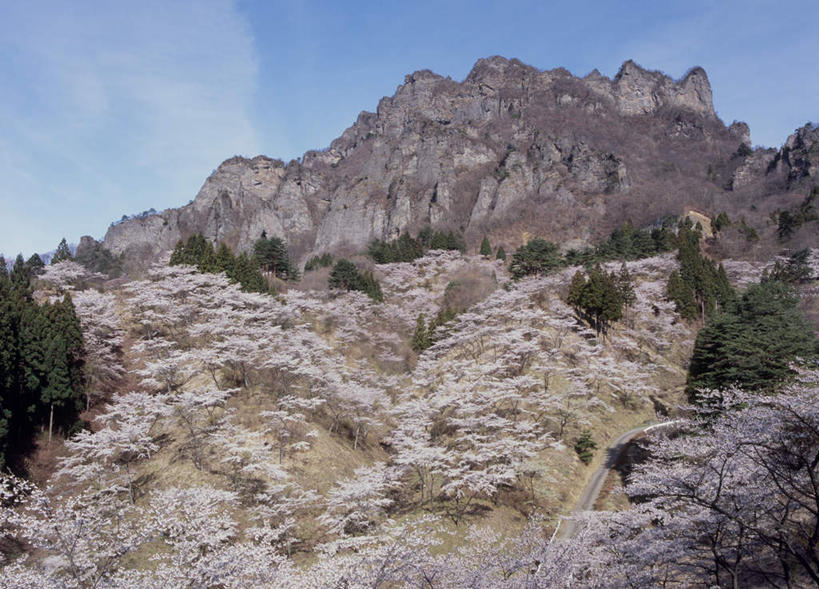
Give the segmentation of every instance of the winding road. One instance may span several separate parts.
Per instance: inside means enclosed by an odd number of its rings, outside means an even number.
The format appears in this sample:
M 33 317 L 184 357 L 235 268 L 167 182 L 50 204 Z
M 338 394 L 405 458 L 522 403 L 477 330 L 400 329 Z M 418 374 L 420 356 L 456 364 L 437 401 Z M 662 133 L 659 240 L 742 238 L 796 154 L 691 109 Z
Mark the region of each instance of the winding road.
M 609 473 L 616 465 L 624 449 L 636 436 L 654 429 L 671 425 L 678 422 L 674 420 L 636 428 L 622 434 L 609 446 L 605 460 L 595 472 L 584 488 L 573 510 L 571 515 L 575 515 L 583 511 L 592 510 Z M 573 536 L 577 527 L 577 522 L 572 519 L 561 519 L 553 537 L 568 538 Z

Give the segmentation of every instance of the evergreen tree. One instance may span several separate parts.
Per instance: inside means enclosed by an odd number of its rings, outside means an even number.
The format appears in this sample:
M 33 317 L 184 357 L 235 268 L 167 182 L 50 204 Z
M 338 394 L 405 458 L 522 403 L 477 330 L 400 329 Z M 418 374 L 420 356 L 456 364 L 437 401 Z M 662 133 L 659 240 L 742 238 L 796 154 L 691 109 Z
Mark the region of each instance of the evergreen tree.
M 585 289 L 587 281 L 582 271 L 578 270 L 573 276 L 570 285 L 567 299 L 567 303 L 578 311 L 580 308 L 584 289 Z
M 492 248 L 487 236 L 484 236 L 480 246 L 480 252 L 479 250 L 480 255 L 487 257 L 491 256 L 492 252 Z
M 311 271 L 331 266 L 333 263 L 333 259 L 332 255 L 328 253 L 325 253 L 320 256 L 315 256 L 311 258 L 306 264 L 304 270 L 307 271 Z
M 342 258 L 336 263 L 331 272 L 328 280 L 328 284 L 331 289 L 343 289 L 347 291 L 355 290 L 363 292 L 369 296 L 376 302 L 383 302 L 383 294 L 380 285 L 371 271 L 360 273 L 355 265 L 351 262 Z
M 55 252 L 55 253 L 51 259 L 51 265 L 57 264 L 63 261 L 69 261 L 73 259 L 70 249 L 64 237 L 59 243 Z
M 418 237 L 419 242 L 423 248 L 430 248 L 433 235 L 433 231 L 430 226 L 426 226 L 419 232 Z
M 265 231 L 263 231 L 259 240 L 254 243 L 254 258 L 262 271 L 273 274 L 279 278 L 286 280 L 298 280 L 298 271 L 293 265 L 290 260 L 288 249 L 286 243 L 281 238 L 275 237 L 268 238 Z
M 355 264 L 343 258 L 337 261 L 330 274 L 328 284 L 331 289 L 343 289 L 347 291 L 354 290 L 359 290 L 360 284 L 360 276 Z
M 510 270 L 514 278 L 521 278 L 528 275 L 538 274 L 543 275 L 550 273 L 561 266 L 562 262 L 556 245 L 540 238 L 533 238 L 525 245 L 518 248 L 513 255 Z
M 231 276 L 234 273 L 236 261 L 233 253 L 227 245 L 223 242 L 219 246 L 216 252 L 216 266 L 218 272 L 224 272 L 227 276 Z
M 462 236 L 452 231 L 445 232 L 435 231 L 426 226 L 419 234 L 417 239 L 413 239 L 410 235 L 406 233 L 391 241 L 373 240 L 368 247 L 368 254 L 377 264 L 403 262 L 410 262 L 423 256 L 428 249 L 456 250 L 465 252 L 466 246 Z
M 810 359 L 817 355 L 817 339 L 799 307 L 799 298 L 789 286 L 779 281 L 769 280 L 748 288 L 733 309 L 715 315 L 698 334 L 690 365 L 688 379 L 688 391 L 693 400 L 697 401 L 697 390 L 722 390 L 734 385 L 750 391 L 769 391 L 793 374 L 790 364 L 797 358 Z
M 724 228 L 730 225 L 731 222 L 727 214 L 723 211 L 718 214 L 712 221 L 712 227 L 715 232 L 719 232 Z
M 41 273 L 45 266 L 44 262 L 39 255 L 35 253 L 26 261 L 26 266 L 31 277 L 36 276 Z
M 666 289 L 666 295 L 669 300 L 674 302 L 678 313 L 685 319 L 692 320 L 698 316 L 698 306 L 694 294 L 694 290 L 689 286 L 683 280 L 679 271 L 675 270 L 670 274 Z
M 67 363 L 67 352 L 65 340 L 59 335 L 48 340 L 44 356 L 44 369 L 45 381 L 40 393 L 40 401 L 49 411 L 48 423 L 49 443 L 52 437 L 55 409 L 59 413 L 71 398 L 72 392 L 69 371 Z
M 12 397 L 16 395 L 18 390 L 17 380 L 19 359 L 18 360 L 16 325 L 17 321 L 15 306 L 12 301 L 11 284 L 7 275 L 0 273 L 0 469 L 4 469 L 13 415 Z
M 49 430 L 70 423 L 75 419 L 83 388 L 83 338 L 80 323 L 69 294 L 60 302 L 39 304 L 31 298 L 26 278 L 29 274 L 20 259 L 17 264 L 16 285 L 10 277 L 0 276 L 0 463 L 7 463 L 11 455 L 20 456 L 30 447 L 36 428 L 41 425 L 48 425 Z
M 701 234 L 697 226 L 693 226 L 689 219 L 685 219 L 680 225 L 676 240 L 678 247 L 679 272 L 672 273 L 667 284 L 667 297 L 674 302 L 682 317 L 690 320 L 711 315 L 719 304 L 723 308 L 735 301 L 735 294 L 723 269 L 702 255 L 699 245 Z
M 429 249 L 436 250 L 456 250 L 461 252 L 465 252 L 466 248 L 465 242 L 461 236 L 452 231 L 444 232 L 435 231 L 432 235 L 429 244 Z
M 807 247 L 792 254 L 785 263 L 778 260 L 769 274 L 765 279 L 776 280 L 792 284 L 808 282 L 812 279 L 812 270 L 809 263 L 810 250 Z
M 419 353 L 430 347 L 431 343 L 430 337 L 427 328 L 424 314 L 420 313 L 417 319 L 415 331 L 412 340 L 412 349 Z
M 172 266 L 184 264 L 186 263 L 186 251 L 185 244 L 181 238 L 176 244 L 170 258 L 169 265 Z
M 18 254 L 13 267 L 10 273 L 10 278 L 13 289 L 20 293 L 26 292 L 30 289 L 31 273 L 21 254 Z
M 567 299 L 567 303 L 574 307 L 576 311 L 594 327 L 598 336 L 607 331 L 611 323 L 622 319 L 624 301 L 617 277 L 612 273 L 607 275 L 598 264 L 589 271 L 589 279 L 585 279 L 580 271 L 576 272 L 571 282 Z
M 75 261 L 91 271 L 104 274 L 112 278 L 120 277 L 123 272 L 123 255 L 115 256 L 99 242 L 94 242 L 89 246 L 85 246 L 78 248 L 74 257 Z
M 360 273 L 359 284 L 359 289 L 366 294 L 372 299 L 377 302 L 383 302 L 384 299 L 382 290 L 378 282 L 371 271 Z
M 505 250 L 503 246 L 499 246 L 496 253 L 496 259 L 500 259 L 501 260 L 506 261 L 507 258 Z
M 577 440 L 574 446 L 575 451 L 582 462 L 587 465 L 593 460 L 594 452 L 597 448 L 596 442 L 592 439 L 590 431 L 585 430 Z
M 29 430 L 40 417 L 39 413 L 41 392 L 46 383 L 46 348 L 48 344 L 49 328 L 44 310 L 39 308 L 34 302 L 24 302 L 20 316 L 19 333 L 19 351 L 20 367 L 18 396 L 15 400 L 15 404 L 21 412 L 18 427 L 24 430 Z
M 219 265 L 213 245 L 206 241 L 201 251 L 201 256 L 197 264 L 197 269 L 203 273 L 215 273 L 219 272 Z
M 248 292 L 258 292 L 262 293 L 267 291 L 267 284 L 258 267 L 250 258 L 246 253 L 242 252 L 236 259 L 233 276 L 228 276 L 241 284 L 242 289 Z
M 634 291 L 632 279 L 625 262 L 623 262 L 616 280 L 617 284 L 617 288 L 623 305 L 626 307 L 631 307 L 636 301 L 636 295 Z

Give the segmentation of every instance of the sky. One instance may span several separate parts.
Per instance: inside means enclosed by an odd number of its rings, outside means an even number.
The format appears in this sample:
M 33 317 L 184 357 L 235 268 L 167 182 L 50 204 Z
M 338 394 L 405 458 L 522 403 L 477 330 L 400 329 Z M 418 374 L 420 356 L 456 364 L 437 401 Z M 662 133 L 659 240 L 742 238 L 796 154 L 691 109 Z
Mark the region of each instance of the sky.
M 525 1 L 328 1 L 224 0 L 112 2 L 32 0 L 25 2 L 3 1 L 0 37 L 0 250 L 7 256 L 53 250 L 63 236 L 75 244 L 83 234 L 102 238 L 111 221 L 146 210 L 181 206 L 193 199 L 207 176 L 227 157 L 263 154 L 288 161 L 311 149 L 326 147 L 365 110 L 374 110 L 381 97 L 392 94 L 407 74 L 424 68 L 462 81 L 478 58 L 501 54 L 542 69 L 564 67 L 580 77 L 595 68 L 611 78 L 628 58 L 679 79 L 691 66 L 704 66 L 711 82 L 717 114 L 727 123 L 741 119 L 750 125 L 753 144 L 779 147 L 794 129 L 819 118 L 819 68 L 815 38 L 819 1 L 797 0 L 786 3 L 758 0 L 667 0 L 656 2 L 623 0 Z

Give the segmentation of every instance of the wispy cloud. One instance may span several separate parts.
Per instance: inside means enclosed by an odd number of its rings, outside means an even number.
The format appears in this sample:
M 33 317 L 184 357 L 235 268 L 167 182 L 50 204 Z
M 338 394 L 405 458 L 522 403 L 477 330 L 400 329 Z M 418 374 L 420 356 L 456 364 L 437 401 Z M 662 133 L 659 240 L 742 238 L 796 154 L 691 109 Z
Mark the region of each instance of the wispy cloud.
M 219 161 L 235 153 L 254 154 L 259 146 L 251 116 L 258 68 L 249 29 L 231 1 L 213 0 L 186 4 L 152 0 L 135 3 L 80 2 L 30 2 L 6 7 L 0 27 L 0 149 L 0 252 L 47 250 L 64 234 L 71 240 L 77 230 L 99 235 L 110 220 L 139 208 L 176 206 L 193 197 L 202 181 Z

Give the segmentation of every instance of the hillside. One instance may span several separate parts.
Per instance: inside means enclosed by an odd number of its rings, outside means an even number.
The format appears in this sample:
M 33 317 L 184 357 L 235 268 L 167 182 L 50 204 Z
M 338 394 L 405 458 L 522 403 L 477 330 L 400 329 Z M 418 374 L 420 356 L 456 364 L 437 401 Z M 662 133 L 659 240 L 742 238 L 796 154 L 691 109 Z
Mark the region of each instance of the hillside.
M 495 57 L 480 60 L 461 83 L 424 70 L 407 76 L 404 84 L 323 150 L 288 163 L 263 157 L 228 159 L 208 178 L 196 198 L 185 207 L 127 217 L 110 227 L 102 243 L 85 236 L 73 254 L 64 239 L 49 266 L 37 256 L 0 265 L 0 483 L 0 586 L 20 588 L 455 588 L 798 587 L 819 583 L 819 329 L 819 126 L 799 128 L 780 150 L 752 148 L 744 123 L 724 124 L 715 113 L 706 72 L 696 67 L 678 81 L 627 61 L 612 80 L 594 72 L 583 78 Z M 642 434 L 621 460 L 607 450 L 627 432 Z M 587 493 L 594 472 L 611 461 L 617 472 L 599 471 L 604 494 Z M 596 497 L 595 512 L 572 513 L 583 496 Z

